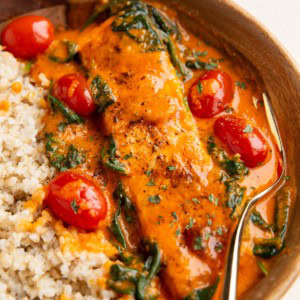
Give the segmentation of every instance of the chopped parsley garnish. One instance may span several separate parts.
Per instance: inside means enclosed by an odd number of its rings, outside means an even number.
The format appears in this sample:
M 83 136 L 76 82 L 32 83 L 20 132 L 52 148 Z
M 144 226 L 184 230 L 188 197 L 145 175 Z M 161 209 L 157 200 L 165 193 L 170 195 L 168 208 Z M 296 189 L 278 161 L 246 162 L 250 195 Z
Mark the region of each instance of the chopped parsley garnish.
M 223 236 L 223 231 L 222 227 L 218 226 L 217 230 L 216 231 L 217 234 L 221 236 L 222 234 Z
M 193 250 L 197 250 L 195 251 L 203 249 L 202 239 L 201 236 L 199 236 L 195 238 L 193 246 Z
M 167 190 L 168 188 L 168 186 L 166 185 L 162 185 L 160 188 L 163 190 Z
M 201 203 L 200 202 L 197 198 L 192 198 L 192 201 L 197 204 Z
M 252 133 L 253 129 L 250 125 L 247 125 L 243 131 L 245 133 Z
M 217 242 L 216 247 L 215 245 L 215 249 L 217 252 L 221 252 L 223 249 L 223 244 L 221 242 Z
M 181 233 L 180 229 L 177 229 L 175 233 L 176 236 L 178 237 Z
M 153 180 L 152 178 L 146 185 L 147 186 L 155 186 L 156 185 L 154 181 Z
M 212 225 L 212 220 L 210 219 L 207 220 L 207 225 L 210 226 Z
M 244 82 L 236 81 L 235 84 L 236 86 L 242 89 L 246 89 L 247 87 L 245 83 Z
M 178 221 L 178 217 L 176 213 L 177 212 L 173 212 L 171 213 L 175 220 L 176 221 Z
M 70 203 L 71 207 L 75 214 L 77 214 L 80 207 L 79 204 L 78 206 L 75 198 L 71 203 L 71 205 Z
M 170 171 L 172 171 L 176 170 L 176 167 L 175 166 L 169 166 L 166 168 Z
M 149 177 L 150 177 L 152 172 L 151 170 L 148 170 L 144 173 Z
M 161 197 L 159 195 L 155 195 L 153 196 L 149 196 L 148 199 L 149 202 L 155 204 L 159 204 L 161 200 Z
M 25 73 L 29 73 L 33 64 L 33 62 L 31 61 L 27 61 L 24 67 L 24 69 Z
M 218 205 L 218 200 L 219 202 L 218 198 L 217 198 L 212 194 L 211 193 L 208 197 L 208 200 L 216 205 Z
M 209 233 L 211 232 L 205 232 L 204 239 L 207 240 L 209 239 L 211 234 Z
M 200 80 L 197 84 L 197 87 L 196 85 L 198 93 L 201 94 L 203 90 L 203 86 L 201 82 Z
M 189 222 L 186 226 L 185 228 L 188 230 L 192 228 L 195 222 L 195 220 L 191 217 L 189 220 Z

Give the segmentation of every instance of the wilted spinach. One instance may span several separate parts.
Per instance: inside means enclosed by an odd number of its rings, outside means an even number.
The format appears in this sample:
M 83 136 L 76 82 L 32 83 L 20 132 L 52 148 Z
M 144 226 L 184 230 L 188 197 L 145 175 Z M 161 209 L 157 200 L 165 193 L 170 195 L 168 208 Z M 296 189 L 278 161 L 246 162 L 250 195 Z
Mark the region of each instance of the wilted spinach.
M 95 102 L 98 106 L 100 112 L 104 112 L 107 107 L 115 103 L 116 102 L 116 98 L 108 84 L 98 75 L 92 80 L 90 87 Z

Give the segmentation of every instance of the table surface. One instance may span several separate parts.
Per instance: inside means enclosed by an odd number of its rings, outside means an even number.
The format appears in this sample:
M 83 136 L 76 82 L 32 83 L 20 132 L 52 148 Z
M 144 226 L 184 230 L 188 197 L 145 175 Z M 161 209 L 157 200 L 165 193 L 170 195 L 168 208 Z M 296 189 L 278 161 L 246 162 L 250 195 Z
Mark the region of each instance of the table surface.
M 285 47 L 297 63 L 300 65 L 300 36 L 299 32 L 300 24 L 300 0 L 233 0 L 236 2 L 265 25 Z M 300 299 L 300 273 L 299 278 L 292 286 L 282 300 L 293 300 Z

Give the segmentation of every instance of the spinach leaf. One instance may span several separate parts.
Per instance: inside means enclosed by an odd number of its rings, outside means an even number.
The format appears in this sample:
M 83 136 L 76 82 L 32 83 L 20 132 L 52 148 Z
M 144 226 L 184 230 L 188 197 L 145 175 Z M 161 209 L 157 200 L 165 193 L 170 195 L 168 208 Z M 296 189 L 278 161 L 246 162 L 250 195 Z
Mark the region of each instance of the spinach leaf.
M 253 253 L 256 257 L 257 256 L 265 258 L 270 258 L 274 256 L 279 254 L 284 248 L 285 247 L 285 243 L 284 242 L 280 248 L 278 248 L 274 245 L 272 243 L 268 244 L 266 243 L 264 244 L 256 244 L 253 249 Z
M 148 254 L 149 254 L 147 267 L 146 268 L 148 271 L 147 279 L 151 279 L 159 272 L 161 263 L 161 255 L 160 250 L 157 244 L 158 243 L 149 243 L 147 244 L 148 250 Z M 149 263 L 149 256 L 151 259 L 151 263 Z
M 60 171 L 64 171 L 68 169 L 76 168 L 78 165 L 82 164 L 85 160 L 85 155 L 80 151 L 73 145 L 71 144 L 66 155 L 62 154 L 62 151 L 59 150 L 59 146 L 62 142 L 55 138 L 54 139 L 53 133 L 49 134 L 45 133 L 46 141 L 46 153 L 51 165 L 55 167 Z
M 259 256 L 265 258 L 269 258 L 274 256 L 281 252 L 285 247 L 285 239 L 288 225 L 291 203 L 291 192 L 289 187 L 284 187 L 279 190 L 276 196 L 275 221 L 275 231 L 277 234 L 274 238 L 264 239 L 257 239 L 254 246 L 253 251 L 254 255 Z
M 159 249 L 156 243 L 149 243 L 149 242 L 145 244 L 145 257 L 146 257 L 143 270 L 139 270 L 132 268 L 127 267 L 117 264 L 112 265 L 110 271 L 110 278 L 108 282 L 109 287 L 115 291 L 120 294 L 130 294 L 134 295 L 135 299 L 142 300 L 149 299 L 150 295 L 148 297 L 146 290 L 154 276 L 157 275 L 160 269 L 161 259 L 161 254 Z
M 258 211 L 254 210 L 251 214 L 250 218 L 253 224 L 254 224 L 260 228 L 260 229 L 268 231 L 273 231 L 272 225 L 271 225 L 266 222 Z
M 107 107 L 115 103 L 116 102 L 116 98 L 108 84 L 98 75 L 92 80 L 90 87 L 94 99 L 99 108 L 99 112 L 104 112 Z
M 246 188 L 240 186 L 239 183 L 245 176 L 249 174 L 249 171 L 238 155 L 234 155 L 232 159 L 229 158 L 227 154 L 223 149 L 219 149 L 216 144 L 214 139 L 212 136 L 208 138 L 207 145 L 208 153 L 211 154 L 225 172 L 222 175 L 222 181 L 225 186 L 227 194 L 227 199 L 226 203 L 227 207 L 232 208 L 232 215 L 235 213 L 236 209 L 242 202 Z
M 55 62 L 63 64 L 63 63 L 67 63 L 73 60 L 78 52 L 78 45 L 75 43 L 67 40 L 63 40 L 62 42 L 65 46 L 67 50 L 67 56 L 66 58 L 62 58 L 57 56 L 53 54 L 49 55 L 49 59 Z
M 102 151 L 102 161 L 106 167 L 110 168 L 112 170 L 123 174 L 127 174 L 126 168 L 125 165 L 120 162 L 119 161 L 116 157 L 116 153 L 117 149 L 116 144 L 112 136 L 111 135 L 109 142 L 109 148 L 107 149 L 103 148 Z
M 132 0 L 127 2 L 128 3 L 114 20 L 112 26 L 113 31 L 118 32 L 125 32 L 130 38 L 134 40 L 141 45 L 146 52 L 153 51 L 160 51 L 164 50 L 164 46 L 162 41 L 157 31 L 158 28 L 155 28 L 155 24 L 154 24 L 146 4 L 141 2 L 137 0 Z
M 57 108 L 64 116 L 68 122 L 68 124 L 77 123 L 83 123 L 84 121 L 82 118 L 69 108 L 62 103 L 61 101 L 49 94 L 48 98 L 52 106 L 53 107 Z
M 184 300 L 211 300 L 216 290 L 217 286 L 219 282 L 219 278 L 218 277 L 214 285 L 206 287 L 207 288 L 198 289 L 192 292 L 191 294 L 184 298 Z
M 122 184 L 121 181 L 119 181 L 116 189 L 113 194 L 114 197 L 118 204 L 119 202 L 124 212 L 125 217 L 127 222 L 130 223 L 135 219 L 135 208 L 130 199 L 126 193 Z
M 184 81 L 190 80 L 192 76 L 192 72 L 178 59 L 175 46 L 170 37 L 168 37 L 165 43 L 166 43 L 167 49 L 169 53 L 171 61 L 176 70 L 179 77 L 182 77 Z
M 110 228 L 111 231 L 115 237 L 118 242 L 126 249 L 127 247 L 125 238 L 121 229 L 119 219 L 121 212 L 121 206 L 120 201 L 117 205 L 117 209 L 112 221 Z
M 126 1 L 113 1 L 97 9 L 87 22 L 86 26 L 95 21 L 104 11 L 108 11 L 109 16 L 117 14 L 112 24 L 112 30 L 115 32 L 122 32 L 138 43 L 145 52 L 162 51 L 168 51 L 171 61 L 180 77 L 184 80 L 189 80 L 192 75 L 191 71 L 181 62 L 176 53 L 176 48 L 171 38 L 171 36 L 177 40 L 181 40 L 181 33 L 176 23 L 171 20 L 157 9 L 152 6 L 137 0 L 130 0 Z

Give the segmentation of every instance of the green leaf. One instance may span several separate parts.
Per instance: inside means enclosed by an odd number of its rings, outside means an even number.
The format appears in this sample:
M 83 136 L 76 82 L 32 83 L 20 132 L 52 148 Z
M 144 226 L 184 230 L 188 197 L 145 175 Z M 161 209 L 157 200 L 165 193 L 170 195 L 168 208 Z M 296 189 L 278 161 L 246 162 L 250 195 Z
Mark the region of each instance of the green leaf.
M 247 125 L 243 131 L 245 133 L 252 133 L 253 129 L 250 125 Z
M 90 88 L 91 91 L 96 104 L 98 105 L 99 109 L 100 112 L 104 112 L 106 109 L 108 107 L 116 102 L 116 98 L 108 84 L 98 75 L 97 74 L 91 83 Z
M 59 132 L 64 132 L 66 127 L 66 126 L 69 124 L 65 122 L 61 122 L 58 124 L 58 128 Z
M 78 45 L 75 43 L 67 40 L 63 40 L 62 42 L 65 46 L 68 54 L 66 58 L 62 58 L 54 55 L 54 54 L 49 55 L 49 59 L 55 62 L 63 64 L 63 63 L 67 63 L 73 60 L 74 60 L 75 55 L 78 53 Z
M 46 154 L 50 161 L 50 164 L 55 167 L 60 171 L 64 171 L 68 169 L 74 168 L 81 164 L 85 161 L 85 155 L 80 151 L 73 145 L 71 144 L 66 155 L 59 153 L 59 149 L 58 149 L 61 142 L 55 138 L 54 137 L 52 133 L 50 134 L 45 134 L 46 139 Z
M 154 181 L 152 179 L 145 185 L 148 186 L 155 186 L 156 185 Z
M 171 213 L 175 220 L 176 221 L 178 221 L 178 217 L 176 212 L 173 212 Z
M 268 277 L 269 273 L 264 264 L 262 261 L 257 261 L 257 263 L 259 267 L 266 277 L 267 275 Z
M 250 219 L 252 222 L 254 224 L 259 227 L 259 228 L 263 230 L 272 231 L 272 225 L 268 224 L 262 217 L 260 213 L 258 211 L 254 210 L 251 214 Z
M 118 242 L 126 249 L 127 247 L 125 238 L 122 232 L 121 227 L 119 222 L 119 218 L 121 213 L 121 208 L 119 203 L 117 209 L 117 210 L 114 216 L 111 224 L 110 229 L 113 234 Z
M 123 211 L 124 211 L 125 217 L 127 222 L 130 223 L 135 219 L 135 208 L 131 200 L 128 196 L 121 181 L 119 181 L 117 187 L 114 192 L 113 195 L 117 203 L 120 203 L 120 205 Z
M 236 86 L 242 89 L 246 89 L 247 87 L 245 83 L 244 82 L 236 81 L 235 84 Z
M 167 50 L 168 50 L 171 61 L 176 70 L 179 75 L 179 77 L 182 77 L 184 81 L 185 81 L 189 80 L 192 76 L 192 74 L 190 70 L 183 64 L 177 56 L 175 46 L 171 39 L 172 38 L 168 38 L 166 42 Z
M 80 208 L 79 204 L 78 206 L 75 198 L 71 203 L 71 205 L 70 203 L 71 207 L 75 214 L 79 213 L 78 212 L 79 207 Z
M 211 63 L 200 61 L 199 59 L 195 59 L 193 60 L 189 60 L 186 62 L 186 66 L 190 69 L 197 70 L 212 70 L 217 68 L 218 66 L 218 64 L 213 62 L 209 62 Z
M 201 94 L 203 90 L 203 87 L 201 81 L 198 81 L 197 86 L 197 90 L 199 94 Z
M 69 124 L 76 123 L 83 123 L 84 121 L 82 118 L 69 108 L 62 103 L 61 101 L 49 94 L 49 96 L 48 97 L 52 106 L 53 107 L 57 108 L 64 116 L 68 122 Z
M 195 223 L 195 220 L 191 217 L 189 220 L 189 223 L 184 227 L 188 230 L 191 229 Z
M 24 67 L 24 71 L 25 73 L 29 73 L 31 70 L 32 64 L 33 66 L 33 61 L 27 61 Z
M 200 202 L 197 198 L 192 198 L 192 201 L 197 204 L 201 203 Z
M 217 231 L 216 229 L 216 233 L 220 236 L 224 235 L 223 234 L 223 230 L 221 226 L 218 226 Z
M 155 195 L 153 196 L 149 196 L 148 199 L 149 202 L 155 204 L 159 204 L 161 200 L 161 197 L 159 195 Z
M 218 284 L 220 280 L 218 277 L 214 285 L 206 287 L 207 288 L 198 289 L 194 291 L 189 295 L 182 300 L 211 300 L 216 290 Z
M 195 251 L 203 249 L 202 239 L 201 236 L 199 236 L 195 238 L 193 248 Z
M 106 151 L 103 147 L 101 158 L 104 165 L 112 170 L 123 174 L 127 174 L 127 171 L 125 165 L 120 162 L 116 157 L 117 146 L 116 145 L 115 141 L 111 135 L 109 142 L 109 149 Z
M 208 53 L 208 51 L 202 51 L 204 52 L 198 51 L 196 51 L 195 54 L 197 56 L 206 56 Z
M 174 166 L 169 166 L 166 168 L 170 171 L 175 171 L 176 169 L 176 167 Z

